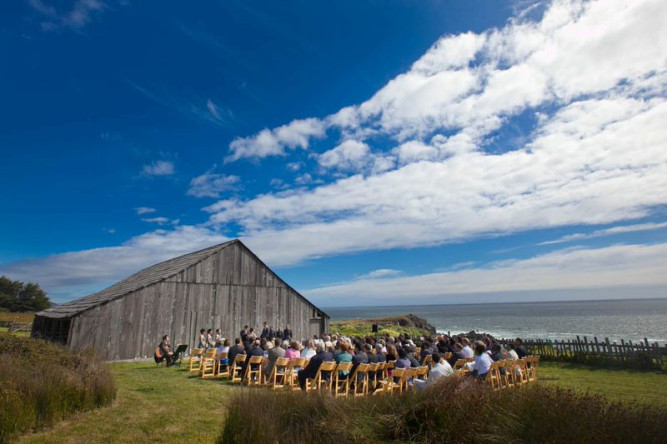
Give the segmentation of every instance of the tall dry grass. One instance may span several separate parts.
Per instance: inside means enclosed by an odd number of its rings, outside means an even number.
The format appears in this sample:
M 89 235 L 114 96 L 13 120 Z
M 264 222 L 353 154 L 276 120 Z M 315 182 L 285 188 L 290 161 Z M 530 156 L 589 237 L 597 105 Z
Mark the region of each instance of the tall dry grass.
M 0 415 L 0 442 L 6 442 L 21 433 L 47 426 L 78 411 L 86 410 L 109 404 L 115 399 L 116 389 L 115 383 L 107 365 L 91 353 L 72 354 L 58 346 L 42 341 L 5 334 L 0 334 Z
M 322 394 L 277 393 L 261 390 L 245 390 L 233 399 L 228 409 L 219 443 L 267 442 L 410 442 L 497 442 L 506 443 L 529 442 L 643 442 L 662 442 L 667 434 L 667 410 L 608 402 L 599 397 L 578 395 L 568 390 L 534 385 L 494 392 L 471 381 L 447 378 L 423 392 L 391 397 L 371 397 L 352 399 L 336 399 Z

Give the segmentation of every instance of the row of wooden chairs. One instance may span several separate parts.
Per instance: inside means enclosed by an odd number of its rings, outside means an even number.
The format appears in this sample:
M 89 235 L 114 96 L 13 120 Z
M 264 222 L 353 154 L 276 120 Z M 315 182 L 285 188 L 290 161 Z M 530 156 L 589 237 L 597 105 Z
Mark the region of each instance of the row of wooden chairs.
M 501 360 L 492 363 L 484 382 L 495 390 L 505 389 L 509 387 L 515 387 L 524 385 L 538 380 L 539 356 L 528 356 L 518 360 Z

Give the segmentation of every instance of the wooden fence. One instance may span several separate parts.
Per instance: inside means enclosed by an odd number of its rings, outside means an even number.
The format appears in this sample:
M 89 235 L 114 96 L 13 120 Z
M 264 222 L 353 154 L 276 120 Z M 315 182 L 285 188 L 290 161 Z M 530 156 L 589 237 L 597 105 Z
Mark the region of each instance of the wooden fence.
M 606 337 L 602 342 L 595 336 L 592 341 L 585 337 L 576 336 L 576 340 L 555 340 L 543 339 L 523 340 L 523 344 L 526 348 L 529 354 L 538 354 L 542 359 L 549 360 L 579 362 L 591 364 L 605 364 L 644 369 L 664 369 L 664 356 L 667 352 L 666 347 L 661 347 L 657 342 L 651 343 L 644 337 L 644 341 L 634 342 L 624 340 L 611 342 Z M 512 340 L 503 339 L 503 343 L 512 342 Z

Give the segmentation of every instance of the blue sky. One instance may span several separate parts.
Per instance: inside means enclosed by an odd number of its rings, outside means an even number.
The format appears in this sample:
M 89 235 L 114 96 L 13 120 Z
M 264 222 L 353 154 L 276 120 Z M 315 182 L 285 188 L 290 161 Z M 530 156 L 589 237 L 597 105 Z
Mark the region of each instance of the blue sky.
M 667 35 L 667 6 L 658 1 L 452 2 L 439 1 L 327 2 L 211 2 L 193 5 L 102 0 L 49 1 L 25 0 L 1 6 L 0 161 L 0 272 L 11 278 L 39 282 L 57 303 L 73 299 L 104 287 L 148 265 L 238 236 L 291 284 L 321 306 L 506 301 L 666 296 L 667 282 Z

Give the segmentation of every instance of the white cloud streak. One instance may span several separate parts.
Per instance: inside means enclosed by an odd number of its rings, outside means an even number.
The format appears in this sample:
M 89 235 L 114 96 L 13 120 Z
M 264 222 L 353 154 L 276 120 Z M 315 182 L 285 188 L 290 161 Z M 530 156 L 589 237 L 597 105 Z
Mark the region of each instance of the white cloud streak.
M 303 294 L 324 306 L 344 306 L 374 303 L 389 305 L 404 302 L 406 297 L 410 298 L 411 303 L 428 302 L 446 303 L 448 295 L 555 290 L 562 289 L 589 289 L 624 286 L 667 286 L 667 243 L 653 245 L 619 245 L 598 249 L 567 249 L 522 260 L 501 261 L 482 267 L 449 272 L 381 279 L 367 279 L 308 290 Z
M 163 160 L 159 160 L 143 166 L 142 175 L 149 176 L 168 176 L 174 174 L 175 170 L 173 162 Z
M 596 230 L 590 233 L 575 233 L 567 235 L 555 240 L 542 242 L 538 245 L 549 245 L 576 241 L 594 238 L 637 232 L 655 230 L 667 228 L 667 222 L 662 223 L 651 223 L 617 226 L 604 229 Z
M 186 194 L 189 195 L 200 198 L 208 197 L 213 198 L 219 198 L 221 193 L 225 191 L 236 189 L 240 179 L 238 176 L 217 174 L 210 171 L 192 179 Z

